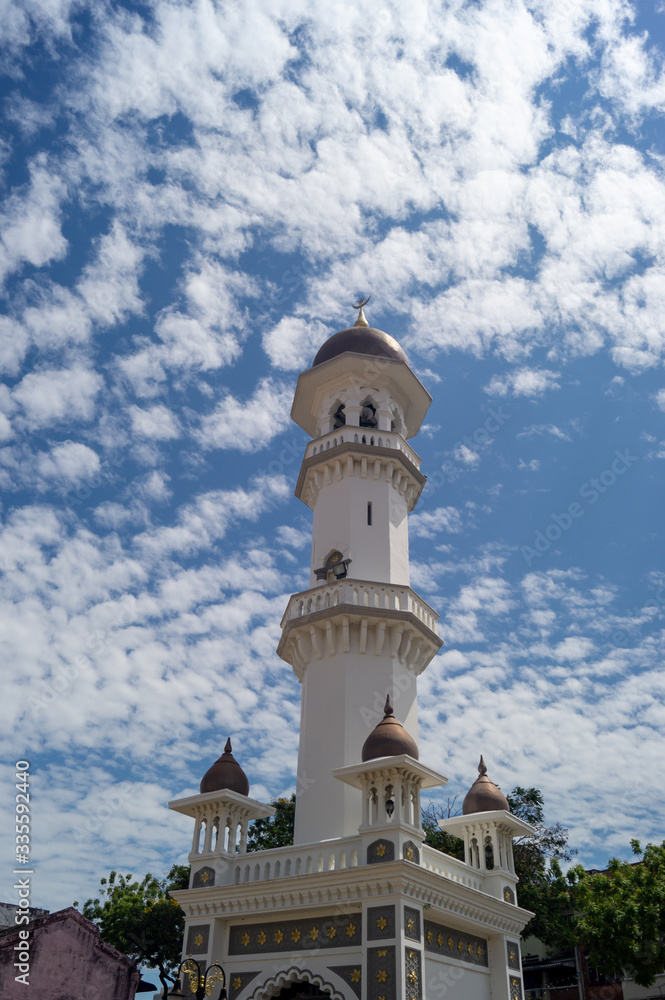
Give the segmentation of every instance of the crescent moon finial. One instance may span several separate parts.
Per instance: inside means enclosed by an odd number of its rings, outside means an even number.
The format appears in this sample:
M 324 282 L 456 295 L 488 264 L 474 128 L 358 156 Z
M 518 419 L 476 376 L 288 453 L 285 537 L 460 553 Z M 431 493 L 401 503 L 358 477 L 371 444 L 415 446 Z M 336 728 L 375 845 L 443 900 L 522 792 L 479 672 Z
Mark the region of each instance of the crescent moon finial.
M 358 304 L 354 304 L 352 308 L 359 310 L 358 316 L 354 325 L 355 326 L 359 326 L 370 327 L 364 315 L 363 307 L 371 300 L 371 294 L 364 298 L 360 296 Z

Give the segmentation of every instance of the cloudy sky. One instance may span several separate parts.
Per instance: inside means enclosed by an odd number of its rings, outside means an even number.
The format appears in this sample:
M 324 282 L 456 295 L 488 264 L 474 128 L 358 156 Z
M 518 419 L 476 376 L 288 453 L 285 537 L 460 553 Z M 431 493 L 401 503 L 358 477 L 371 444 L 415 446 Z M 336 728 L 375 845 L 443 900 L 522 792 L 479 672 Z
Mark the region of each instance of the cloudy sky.
M 1 602 L 0 801 L 7 816 L 14 799 L 14 761 L 31 761 L 35 866 L 32 903 L 54 909 L 88 897 L 109 868 L 162 874 L 190 848 L 190 821 L 166 810 L 167 800 L 193 791 L 229 733 L 258 799 L 289 793 L 295 785 L 299 684 L 275 651 L 286 598 L 307 586 L 311 514 L 292 494 L 306 437 L 288 418 L 296 378 L 328 335 L 352 323 L 357 294 L 372 293 L 368 320 L 397 337 L 435 400 L 415 444 L 430 482 L 411 521 L 413 585 L 440 614 L 444 648 L 420 680 L 421 758 L 449 776 L 451 796 L 469 788 L 481 750 L 500 786 L 536 785 L 588 865 L 629 853 L 629 838 L 662 840 L 665 818 L 660 776 L 665 722 L 663 504 L 665 441 L 665 184 L 663 4 L 617 0 L 504 0 L 395 3 L 333 0 L 91 2 L 82 0 L 5 0 L 2 5 L 3 93 L 0 364 Z M 12 900 L 13 827 L 4 826 L 4 899 Z

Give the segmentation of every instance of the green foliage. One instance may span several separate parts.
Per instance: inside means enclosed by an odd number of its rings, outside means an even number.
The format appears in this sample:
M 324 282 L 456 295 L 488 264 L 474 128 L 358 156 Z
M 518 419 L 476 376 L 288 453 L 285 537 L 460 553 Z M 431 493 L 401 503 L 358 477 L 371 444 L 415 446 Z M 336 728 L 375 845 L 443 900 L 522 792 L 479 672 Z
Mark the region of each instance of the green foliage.
M 606 872 L 587 872 L 579 865 L 569 873 L 575 907 L 574 921 L 576 934 L 588 950 L 590 962 L 607 974 L 615 973 L 633 977 L 638 985 L 646 987 L 653 984 L 657 975 L 665 969 L 665 841 L 659 845 L 648 844 L 643 853 L 638 841 L 631 842 L 634 855 L 642 857 L 640 862 L 632 863 L 611 859 Z
M 131 874 L 123 875 L 111 870 L 108 878 L 101 879 L 98 897 L 86 900 L 81 913 L 99 927 L 102 939 L 125 954 L 136 963 L 157 969 L 165 998 L 170 984 L 175 981 L 174 973 L 180 963 L 184 926 L 184 916 L 177 902 L 170 896 L 169 891 L 189 887 L 189 867 L 175 864 L 164 879 L 159 879 L 149 873 L 139 883 Z
M 289 799 L 281 798 L 271 801 L 271 805 L 277 809 L 274 816 L 255 820 L 249 829 L 247 851 L 256 851 L 292 845 L 294 838 L 295 808 L 295 793 Z
M 577 852 L 568 846 L 568 830 L 559 823 L 546 824 L 544 818 L 544 800 L 540 791 L 533 787 L 527 789 L 517 786 L 507 797 L 511 812 L 535 827 L 535 833 L 514 840 L 514 857 L 516 873 L 519 879 L 518 890 L 519 905 L 535 914 L 523 930 L 523 937 L 534 935 L 550 947 L 565 948 L 574 945 L 569 914 L 572 906 L 570 884 L 562 874 L 560 863 L 570 861 Z
M 453 800 L 449 799 L 446 806 L 435 806 L 431 802 L 427 807 L 422 809 L 421 819 L 424 833 L 424 843 L 442 852 L 464 861 L 464 841 L 440 829 L 438 825 L 438 820 L 448 818 L 459 813 L 459 809 L 456 805 L 458 796 L 454 796 Z

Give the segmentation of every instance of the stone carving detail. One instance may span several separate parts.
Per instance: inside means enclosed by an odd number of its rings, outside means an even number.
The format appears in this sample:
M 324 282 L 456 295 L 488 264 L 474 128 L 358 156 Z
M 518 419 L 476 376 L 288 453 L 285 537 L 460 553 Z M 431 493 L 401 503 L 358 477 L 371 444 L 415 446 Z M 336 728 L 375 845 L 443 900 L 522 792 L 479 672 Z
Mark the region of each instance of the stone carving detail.
M 214 886 L 215 882 L 215 870 L 207 865 L 196 872 L 193 877 L 192 888 L 206 888 Z
M 395 907 L 391 905 L 387 906 L 367 908 L 367 940 L 376 940 L 391 939 L 395 937 Z
M 229 955 L 260 954 L 342 948 L 360 945 L 362 941 L 361 926 L 361 912 L 347 914 L 340 914 L 324 917 L 235 925 L 230 927 L 229 948 Z
M 506 941 L 507 963 L 511 970 L 521 971 L 520 954 L 519 944 L 511 941 Z
M 227 985 L 229 1000 L 234 1000 L 244 989 L 247 985 L 259 975 L 259 972 L 238 972 L 230 976 Z
M 404 928 L 405 936 L 413 940 L 420 941 L 421 937 L 421 915 L 419 910 L 409 907 L 404 907 Z
M 186 954 L 197 955 L 206 954 L 208 951 L 210 926 L 206 925 L 193 925 L 188 928 Z
M 421 955 L 420 951 L 415 949 L 405 948 L 405 994 L 406 1000 L 421 1000 L 422 992 Z
M 488 945 L 486 940 L 477 936 L 443 925 L 424 920 L 425 936 L 425 950 L 431 952 L 473 965 L 488 967 Z
M 416 864 L 420 864 L 420 852 L 418 847 L 414 842 L 409 840 L 403 844 L 403 859 L 410 861 Z
M 361 972 L 362 968 L 360 963 L 356 965 L 338 966 L 327 967 L 345 981 L 359 999 L 361 996 L 362 976 Z
M 392 861 L 395 859 L 395 847 L 393 842 L 384 838 L 382 838 L 371 843 L 367 849 L 367 863 L 371 864 Z
M 391 946 L 368 948 L 367 953 L 367 959 L 368 977 L 366 994 L 367 1000 L 396 1000 L 396 971 L 395 948 Z

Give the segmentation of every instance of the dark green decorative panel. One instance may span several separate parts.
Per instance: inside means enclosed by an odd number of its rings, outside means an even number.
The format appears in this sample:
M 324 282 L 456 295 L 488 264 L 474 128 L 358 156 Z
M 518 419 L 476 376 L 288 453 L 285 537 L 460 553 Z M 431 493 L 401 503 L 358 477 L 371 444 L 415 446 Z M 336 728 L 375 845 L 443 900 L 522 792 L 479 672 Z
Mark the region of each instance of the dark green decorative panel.
M 395 948 L 391 946 L 368 948 L 367 957 L 368 977 L 366 995 L 367 1000 L 396 1000 L 396 965 Z
M 522 1000 L 522 988 L 521 979 L 520 979 L 511 975 L 510 980 L 510 1000 Z
M 329 969 L 343 979 L 359 999 L 361 997 L 362 977 L 362 971 L 360 963 L 355 965 L 339 966 L 328 966 Z
M 405 952 L 405 994 L 406 1000 L 421 1000 L 422 996 L 422 983 L 421 954 L 419 950 L 406 947 Z
M 520 950 L 518 942 L 506 941 L 507 964 L 511 970 L 521 971 Z
M 505 885 L 503 892 L 503 897 L 504 901 L 514 905 L 516 901 L 515 893 L 511 887 Z
M 410 861 L 416 864 L 420 864 L 420 852 L 418 847 L 414 842 L 409 840 L 403 844 L 403 859 Z
M 391 939 L 395 937 L 395 907 L 391 905 L 379 907 L 370 907 L 367 911 L 367 940 L 374 940 Z
M 196 872 L 193 877 L 192 884 L 192 888 L 208 888 L 214 886 L 215 882 L 215 870 L 207 865 Z
M 188 928 L 186 951 L 188 955 L 196 955 L 207 954 L 208 950 L 210 926 L 206 925 L 193 925 Z
M 419 910 L 409 907 L 404 907 L 404 924 L 403 924 L 405 936 L 413 940 L 420 941 L 421 937 L 421 914 Z
M 361 927 L 361 913 L 350 913 L 314 918 L 235 925 L 230 928 L 229 955 L 252 954 L 260 954 L 341 948 L 360 945 L 362 940 Z
M 444 925 L 437 924 L 425 919 L 425 947 L 426 951 L 478 966 L 488 967 L 488 946 L 486 940 L 475 935 Z
M 257 972 L 238 972 L 233 974 L 229 977 L 228 984 L 228 992 L 229 1000 L 234 1000 L 250 982 L 251 982 L 260 974 Z
M 393 842 L 384 838 L 382 838 L 371 843 L 367 849 L 367 863 L 372 864 L 391 861 L 395 860 L 395 847 Z

